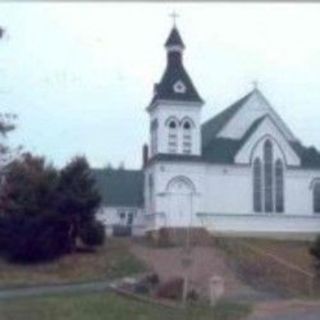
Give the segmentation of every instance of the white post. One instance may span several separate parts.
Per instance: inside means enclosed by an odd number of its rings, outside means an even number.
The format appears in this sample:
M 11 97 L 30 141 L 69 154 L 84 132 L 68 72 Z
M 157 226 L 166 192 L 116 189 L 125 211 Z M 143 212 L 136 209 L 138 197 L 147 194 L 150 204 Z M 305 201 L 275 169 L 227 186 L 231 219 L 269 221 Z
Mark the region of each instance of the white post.
M 224 292 L 224 281 L 222 277 L 216 275 L 211 277 L 209 283 L 209 289 L 210 301 L 210 305 L 214 306 L 219 299 L 220 299 Z
M 189 287 L 189 267 L 191 266 L 192 262 L 190 243 L 190 231 L 192 224 L 193 204 L 193 196 L 192 192 L 188 195 L 190 195 L 190 213 L 189 222 L 187 226 L 187 233 L 186 240 L 185 255 L 183 263 L 184 263 L 185 269 L 184 281 L 183 290 L 183 297 L 182 295 L 183 304 L 186 305 L 187 296 Z

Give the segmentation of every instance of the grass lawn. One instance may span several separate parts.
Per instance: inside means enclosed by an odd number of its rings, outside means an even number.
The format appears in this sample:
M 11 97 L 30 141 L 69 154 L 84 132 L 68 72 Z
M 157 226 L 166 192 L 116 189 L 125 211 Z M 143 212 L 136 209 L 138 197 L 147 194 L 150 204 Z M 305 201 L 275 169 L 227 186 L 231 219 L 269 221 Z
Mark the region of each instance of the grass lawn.
M 275 256 L 308 272 L 312 273 L 314 272 L 313 263 L 313 259 L 309 252 L 311 242 L 304 241 L 288 240 L 278 240 L 259 238 L 226 238 L 220 237 L 221 240 L 231 244 L 238 244 L 242 241 L 264 252 Z
M 227 238 L 217 238 L 217 244 L 226 251 L 228 259 L 232 262 L 233 268 L 240 278 L 245 282 L 259 290 L 265 290 L 284 295 L 306 297 L 318 295 L 317 281 L 312 278 L 314 272 L 312 256 L 309 253 L 310 242 L 263 239 Z
M 49 263 L 31 264 L 15 264 L 9 263 L 0 258 L 0 288 L 34 284 L 62 283 L 103 279 L 110 279 L 124 276 L 140 272 L 146 269 L 145 265 L 136 258 L 129 250 L 129 239 L 107 239 L 105 245 L 93 253 L 75 253 L 71 255 L 67 255 L 55 261 Z
M 214 308 L 204 307 L 190 307 L 185 310 L 178 310 L 155 305 L 152 305 L 125 298 L 112 293 L 94 293 L 90 294 L 67 295 L 61 296 L 51 296 L 36 298 L 21 299 L 0 302 L 0 320 L 57 320 L 101 320 L 167 320 L 238 320 L 244 318 L 250 311 L 250 307 L 244 305 L 222 302 Z
M 295 265 L 308 272 L 314 273 L 313 265 L 313 261 L 312 257 L 309 253 L 309 249 L 311 244 L 310 242 L 302 241 L 288 241 L 282 240 L 260 239 L 255 239 L 253 244 L 260 249 L 283 259 L 290 263 Z

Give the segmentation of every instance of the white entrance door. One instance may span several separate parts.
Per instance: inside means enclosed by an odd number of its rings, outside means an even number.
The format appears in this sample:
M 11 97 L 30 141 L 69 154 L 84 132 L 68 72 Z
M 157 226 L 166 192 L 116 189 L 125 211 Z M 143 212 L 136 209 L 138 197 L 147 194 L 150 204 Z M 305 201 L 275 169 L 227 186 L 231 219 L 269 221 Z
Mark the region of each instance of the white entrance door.
M 192 205 L 193 189 L 193 185 L 189 181 L 180 178 L 176 178 L 169 183 L 168 189 L 170 205 L 169 204 L 170 211 L 168 214 L 169 222 L 170 226 L 179 227 L 184 227 L 189 226 L 192 222 L 192 218 L 193 210 Z

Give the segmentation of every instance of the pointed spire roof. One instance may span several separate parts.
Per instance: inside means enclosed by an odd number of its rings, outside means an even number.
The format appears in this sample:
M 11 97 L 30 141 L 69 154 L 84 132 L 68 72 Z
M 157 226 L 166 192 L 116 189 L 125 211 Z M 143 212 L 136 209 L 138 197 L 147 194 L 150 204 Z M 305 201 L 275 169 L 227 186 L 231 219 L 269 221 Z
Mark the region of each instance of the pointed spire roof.
M 183 50 L 185 47 L 177 28 L 174 25 L 165 44 L 167 51 L 167 66 L 159 83 L 155 84 L 155 88 L 153 97 L 150 106 L 154 103 L 159 100 L 186 102 L 195 103 L 202 105 L 203 101 L 197 91 L 183 64 Z
M 174 25 L 165 43 L 165 47 L 167 48 L 173 46 L 179 46 L 183 48 L 185 48 L 185 46 L 180 35 L 178 30 L 175 25 Z

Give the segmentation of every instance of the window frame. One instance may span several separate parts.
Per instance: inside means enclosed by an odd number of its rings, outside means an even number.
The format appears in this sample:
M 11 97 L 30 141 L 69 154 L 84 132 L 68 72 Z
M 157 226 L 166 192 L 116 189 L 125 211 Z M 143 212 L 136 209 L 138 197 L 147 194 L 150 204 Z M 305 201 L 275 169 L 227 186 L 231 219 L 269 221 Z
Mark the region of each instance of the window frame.
M 283 213 L 285 210 L 285 162 L 280 158 L 274 158 L 274 145 L 270 139 L 268 139 L 263 142 L 262 153 L 262 158 L 258 156 L 253 159 L 252 166 L 252 170 L 253 178 L 252 183 L 253 193 L 253 212 L 257 213 L 261 212 L 270 214 L 275 213 Z M 259 160 L 259 169 L 256 167 L 258 162 Z M 259 175 L 259 178 L 256 176 Z
M 312 192 L 313 198 L 313 213 L 316 214 L 320 214 L 320 181 L 316 181 L 313 186 Z

